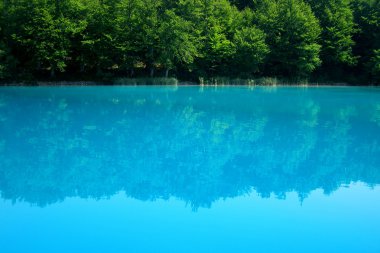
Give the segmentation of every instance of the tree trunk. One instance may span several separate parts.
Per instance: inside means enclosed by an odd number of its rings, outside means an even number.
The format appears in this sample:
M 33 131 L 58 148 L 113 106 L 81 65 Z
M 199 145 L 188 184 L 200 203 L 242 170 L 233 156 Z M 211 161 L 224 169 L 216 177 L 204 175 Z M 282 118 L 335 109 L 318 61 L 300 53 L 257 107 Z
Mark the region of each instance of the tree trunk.
M 153 61 L 154 57 L 153 59 L 154 52 L 154 48 L 152 47 L 150 47 L 150 48 L 149 52 L 150 50 L 149 57 L 151 62 L 150 63 L 150 77 L 153 78 L 154 74 L 154 63 L 153 65 L 154 59 Z

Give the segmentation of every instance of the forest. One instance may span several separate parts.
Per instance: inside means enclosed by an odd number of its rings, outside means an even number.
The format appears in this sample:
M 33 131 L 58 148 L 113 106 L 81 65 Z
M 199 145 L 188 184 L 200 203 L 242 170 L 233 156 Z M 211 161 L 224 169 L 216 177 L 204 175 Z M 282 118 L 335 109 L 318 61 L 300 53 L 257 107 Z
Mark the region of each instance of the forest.
M 1 83 L 40 80 L 112 80 L 116 78 L 155 77 L 172 77 L 182 80 L 197 82 L 204 78 L 220 77 L 244 79 L 266 77 L 280 78 L 286 80 L 310 80 L 321 83 L 325 82 L 363 84 L 380 84 L 380 0 L 0 0 L 0 79 Z

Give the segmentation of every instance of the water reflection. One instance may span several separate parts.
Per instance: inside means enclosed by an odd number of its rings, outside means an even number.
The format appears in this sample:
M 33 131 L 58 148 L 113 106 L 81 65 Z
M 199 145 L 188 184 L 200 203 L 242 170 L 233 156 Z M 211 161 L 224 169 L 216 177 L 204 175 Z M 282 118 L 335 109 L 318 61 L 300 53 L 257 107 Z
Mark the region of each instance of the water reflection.
M 173 197 L 183 200 L 194 208 L 209 207 L 218 199 L 239 196 L 255 190 L 261 197 L 268 197 L 272 194 L 284 199 L 288 192 L 296 191 L 302 201 L 313 190 L 321 188 L 327 195 L 342 186 L 353 182 L 360 181 L 372 186 L 380 183 L 380 135 L 379 112 L 380 90 L 369 88 L 314 88 L 306 89 L 284 88 L 270 89 L 222 88 L 218 89 L 190 87 L 180 88 L 88 87 L 46 88 L 0 88 L 0 190 L 2 198 L 14 201 L 25 201 L 42 207 L 75 196 L 98 199 L 111 196 L 123 190 L 127 196 L 142 200 L 166 199 Z

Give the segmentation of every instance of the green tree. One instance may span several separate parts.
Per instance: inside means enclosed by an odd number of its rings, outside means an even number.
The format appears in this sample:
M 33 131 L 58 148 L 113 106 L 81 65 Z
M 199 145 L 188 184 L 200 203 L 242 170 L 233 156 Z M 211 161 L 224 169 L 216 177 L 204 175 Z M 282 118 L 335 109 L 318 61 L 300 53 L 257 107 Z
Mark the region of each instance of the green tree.
M 96 4 L 96 1 L 90 1 L 93 3 L 88 3 L 87 0 L 60 0 L 55 3 L 59 2 L 59 8 L 60 12 L 59 16 L 65 17 L 66 25 L 66 36 L 70 43 L 69 54 L 67 62 L 67 68 L 69 68 L 71 72 L 77 72 L 84 73 L 86 69 L 91 69 L 93 66 L 95 61 L 91 61 L 91 56 L 89 55 L 94 55 L 89 49 L 85 42 L 88 42 L 88 36 L 87 38 L 88 31 L 87 27 L 89 22 L 88 16 L 89 10 L 94 8 L 88 8 L 89 4 Z
M 362 74 L 365 73 L 367 78 L 371 82 L 380 83 L 380 68 L 379 70 L 380 60 L 379 54 L 380 46 L 380 0 L 372 0 L 368 1 L 360 0 L 354 1 L 355 19 L 356 23 L 358 24 L 359 32 L 355 38 L 356 44 L 355 50 L 356 54 L 360 56 L 359 61 L 358 73 Z
M 319 66 L 321 62 L 319 56 L 321 46 L 318 43 L 319 38 L 321 31 L 318 20 L 314 15 L 309 5 L 301 0 L 280 0 L 276 1 L 268 0 L 263 0 L 258 6 L 256 13 L 256 25 L 260 28 L 267 34 L 267 42 L 270 48 L 270 53 L 266 65 L 265 74 L 286 76 L 287 77 L 304 76 L 308 75 Z
M 263 63 L 265 58 L 269 52 L 269 48 L 265 42 L 265 33 L 253 26 L 251 27 L 244 27 L 236 31 L 234 35 L 233 42 L 236 49 L 234 58 L 235 64 L 235 69 L 244 74 L 248 75 L 248 76 L 259 71 L 259 66 Z
M 231 0 L 230 3 L 236 6 L 240 9 L 243 9 L 249 7 L 253 7 L 254 5 L 255 0 Z
M 154 76 L 156 70 L 168 77 L 170 71 L 175 71 L 176 76 L 195 80 L 199 77 L 232 76 L 246 77 L 253 76 L 277 76 L 289 78 L 308 77 L 314 72 L 314 78 L 325 74 L 340 81 L 350 73 L 370 82 L 380 82 L 379 64 L 380 36 L 380 0 L 177 0 L 56 0 L 52 1 L 40 0 L 1 0 L 0 5 L 0 78 L 11 77 L 54 77 L 57 72 L 67 72 L 58 78 L 75 76 L 82 77 L 90 77 L 96 73 L 103 77 L 115 75 L 137 75 Z
M 373 51 L 373 55 L 370 62 L 371 72 L 375 81 L 380 81 L 380 49 L 377 49 Z
M 159 59 L 159 49 L 158 51 L 159 44 L 159 40 L 160 18 L 163 13 L 164 9 L 163 2 L 160 0 L 142 0 L 142 4 L 137 7 L 139 7 L 138 12 L 139 18 L 138 16 L 137 24 L 140 29 L 140 32 L 136 34 L 137 41 L 140 41 L 140 46 L 139 50 L 141 53 L 142 58 L 149 71 L 149 77 L 154 77 L 155 69 Z
M 185 20 L 177 15 L 171 10 L 167 10 L 164 14 L 163 21 L 161 24 L 159 31 L 159 36 L 161 45 L 160 52 L 160 61 L 165 69 L 165 77 L 168 77 L 169 71 L 174 68 L 176 64 L 188 65 L 193 63 L 195 58 L 198 54 L 197 43 L 196 39 L 190 32 L 192 27 L 190 22 Z
M 11 57 L 9 53 L 9 50 L 3 42 L 0 42 L 0 80 L 10 77 L 10 68 L 9 64 L 11 60 Z
M 8 63 L 8 58 L 10 54 L 9 50 L 6 46 L 4 42 L 0 39 L 0 80 L 5 78 L 9 76 Z M 0 17 L 0 38 L 3 38 L 4 37 L 3 33 L 4 19 L 3 21 L 4 16 L 3 14 L 1 19 Z M 4 12 L 5 12 L 3 4 L 3 2 L 0 2 L 0 13 L 5 14 Z
M 138 36 L 141 32 L 139 25 L 141 17 L 139 10 L 143 7 L 139 7 L 144 3 L 140 0 L 122 0 L 119 5 L 117 9 L 116 18 L 116 33 L 118 34 L 117 39 L 117 47 L 119 54 L 120 59 L 119 66 L 122 71 L 124 70 L 128 71 L 130 76 L 134 76 L 134 69 L 135 65 L 142 61 L 141 53 L 142 35 Z
M 25 60 L 38 71 L 43 70 L 49 70 L 51 77 L 54 77 L 57 70 L 62 72 L 65 71 L 68 52 L 70 45 L 67 35 L 69 26 L 67 21 L 63 16 L 56 17 L 54 16 L 52 6 L 43 1 L 33 1 L 33 2 L 18 6 L 14 10 L 14 14 L 16 17 L 14 25 L 19 27 L 11 32 L 11 37 L 17 46 L 23 48 L 26 53 L 27 57 Z
M 351 66 L 355 64 L 357 59 L 353 55 L 352 48 L 354 44 L 353 36 L 356 31 L 355 27 L 353 11 L 351 7 L 351 0 L 308 0 L 316 16 L 320 21 L 322 32 L 320 42 L 322 46 L 321 53 L 321 58 L 324 66 L 331 70 L 331 66 L 347 65 Z
M 119 56 L 116 46 L 117 39 L 116 24 L 114 14 L 116 11 L 117 5 L 117 1 L 113 0 L 106 0 L 98 1 L 84 0 L 86 7 L 86 25 L 84 30 L 80 33 L 81 39 L 80 38 L 81 44 L 82 55 L 80 56 L 86 64 L 85 65 L 90 69 L 95 69 L 98 75 L 102 74 L 104 70 L 108 70 L 112 68 L 116 58 Z
M 229 1 L 225 0 L 181 0 L 179 6 L 179 10 L 185 19 L 190 21 L 194 24 L 195 28 L 194 32 L 200 43 L 199 56 L 196 61 L 199 75 L 216 75 L 221 74 L 225 75 L 229 73 L 229 67 L 235 53 L 235 47 L 232 41 L 233 40 L 234 32 L 237 28 L 240 16 L 237 8 L 231 5 Z

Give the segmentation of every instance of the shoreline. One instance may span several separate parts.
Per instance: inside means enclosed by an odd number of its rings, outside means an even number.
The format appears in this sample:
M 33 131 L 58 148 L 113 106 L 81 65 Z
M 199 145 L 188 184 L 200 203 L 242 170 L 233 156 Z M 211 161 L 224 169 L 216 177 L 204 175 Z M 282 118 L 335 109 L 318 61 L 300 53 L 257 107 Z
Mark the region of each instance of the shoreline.
M 84 81 L 38 81 L 34 83 L 25 83 L 21 82 L 13 83 L 0 83 L 0 87 L 56 87 L 63 86 L 67 87 L 74 86 L 89 86 L 93 87 L 98 86 L 132 86 L 180 86 L 184 87 L 188 86 L 211 87 L 224 87 L 222 86 L 231 87 L 235 86 L 248 87 L 310 87 L 380 87 L 380 84 L 352 84 L 340 82 L 334 83 L 310 83 L 306 84 L 292 83 L 286 83 L 268 84 L 270 85 L 262 84 L 201 84 L 194 82 L 183 82 L 179 81 L 178 84 L 170 84 L 172 85 L 164 84 L 125 84 L 116 84 L 112 82 L 85 81 Z

